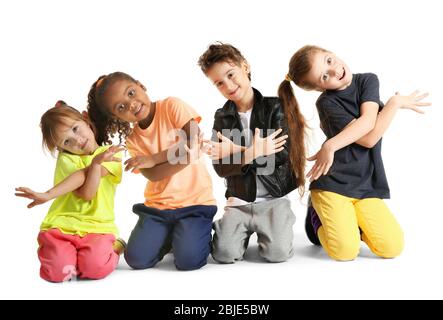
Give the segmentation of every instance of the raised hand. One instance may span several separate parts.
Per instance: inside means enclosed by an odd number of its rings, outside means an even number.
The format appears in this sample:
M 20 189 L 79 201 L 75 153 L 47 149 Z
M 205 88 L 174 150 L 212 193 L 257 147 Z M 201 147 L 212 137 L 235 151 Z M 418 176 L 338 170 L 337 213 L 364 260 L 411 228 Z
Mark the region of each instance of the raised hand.
M 136 156 L 124 161 L 125 166 L 126 164 L 125 171 L 131 170 L 133 172 L 137 169 L 145 169 L 154 167 L 156 164 L 152 156 Z
M 224 136 L 219 132 L 217 132 L 217 136 L 221 141 L 222 142 L 218 142 L 210 141 L 211 148 L 206 152 L 210 157 L 212 160 L 216 160 L 221 159 L 236 153 L 239 152 L 243 151 L 245 148 L 239 145 L 234 144 L 230 139 Z
M 116 157 L 114 157 L 115 154 L 126 149 L 120 146 L 112 146 L 104 152 L 99 154 L 93 158 L 91 165 L 92 164 L 94 164 L 99 165 L 104 162 L 112 162 L 110 161 L 120 162 L 121 160 L 120 158 Z
M 29 188 L 25 187 L 17 187 L 19 188 L 15 188 L 16 194 L 15 192 L 15 196 L 27 198 L 33 200 L 30 204 L 27 205 L 28 208 L 31 208 L 37 205 L 39 205 L 53 199 L 53 198 L 48 192 L 42 193 L 36 192 Z
M 256 127 L 253 142 L 254 157 L 256 158 L 262 156 L 266 156 L 277 153 L 283 150 L 285 142 L 289 135 L 285 135 L 277 138 L 277 137 L 282 131 L 282 129 L 278 129 L 273 133 L 265 138 L 260 138 L 260 129 Z
M 421 93 L 417 90 L 415 91 L 409 95 L 400 95 L 397 91 L 395 95 L 396 96 L 391 97 L 388 102 L 389 104 L 389 101 L 393 101 L 399 108 L 408 109 L 412 110 L 418 113 L 423 114 L 425 113 L 422 107 L 430 106 L 432 104 L 429 102 L 422 102 L 422 100 L 430 95 L 427 93 L 419 94 Z
M 184 148 L 188 155 L 189 163 L 193 163 L 195 161 L 200 158 L 203 141 L 203 135 L 201 134 L 198 136 L 193 137 L 191 140 L 189 148 L 188 145 L 184 143 Z

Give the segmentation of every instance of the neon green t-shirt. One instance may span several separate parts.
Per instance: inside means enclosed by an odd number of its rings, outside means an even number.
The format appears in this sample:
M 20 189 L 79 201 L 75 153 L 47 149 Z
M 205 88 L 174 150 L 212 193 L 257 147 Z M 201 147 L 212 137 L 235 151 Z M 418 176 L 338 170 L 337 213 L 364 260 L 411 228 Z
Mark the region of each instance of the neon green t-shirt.
M 74 234 L 83 236 L 89 233 L 110 234 L 118 235 L 118 230 L 114 222 L 114 198 L 117 184 L 120 183 L 122 175 L 122 166 L 121 162 L 103 162 L 102 166 L 108 170 L 109 174 L 101 178 L 97 193 L 91 201 L 87 201 L 78 197 L 72 192 L 66 194 L 55 199 L 40 227 L 43 232 L 54 227 L 67 234 Z M 75 155 L 62 152 L 58 157 L 55 171 L 54 184 L 57 184 L 73 173 L 90 165 L 95 156 L 107 150 L 111 146 L 101 146 L 91 155 Z M 115 156 L 121 158 L 121 153 Z

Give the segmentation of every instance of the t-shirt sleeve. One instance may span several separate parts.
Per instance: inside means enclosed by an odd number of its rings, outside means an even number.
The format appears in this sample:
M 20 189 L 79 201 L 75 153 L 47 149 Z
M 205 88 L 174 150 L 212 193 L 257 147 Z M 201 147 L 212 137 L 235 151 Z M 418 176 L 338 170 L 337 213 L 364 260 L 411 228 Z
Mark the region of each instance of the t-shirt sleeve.
M 111 176 L 111 181 L 116 184 L 120 183 L 122 178 L 122 165 L 121 161 L 117 162 L 118 161 L 111 161 L 107 162 L 104 162 L 101 164 L 109 173 L 112 177 Z M 122 152 L 120 152 L 116 154 L 113 156 L 120 159 L 122 159 Z
M 137 143 L 136 143 L 131 139 L 127 139 L 125 144 L 128 151 L 131 157 L 133 157 L 144 154 L 142 150 L 139 147 Z
M 79 157 L 74 155 L 70 155 L 62 152 L 63 153 L 59 153 L 56 164 L 54 180 L 54 185 L 58 184 L 73 173 L 85 167 Z
M 183 128 L 186 123 L 193 119 L 198 123 L 200 123 L 201 119 L 200 115 L 189 105 L 183 101 L 177 98 L 170 98 L 170 104 L 168 110 L 170 114 L 170 118 L 175 128 L 179 129 Z
M 370 73 L 368 73 L 362 83 L 361 93 L 361 97 L 360 101 L 362 105 L 365 102 L 374 102 L 380 105 L 379 86 L 379 81 L 377 75 Z
M 320 122 L 322 128 L 326 136 L 330 138 L 336 135 L 352 121 L 356 118 L 353 115 L 347 111 L 346 111 L 344 107 L 326 98 L 320 98 L 317 102 L 317 108 L 319 112 Z

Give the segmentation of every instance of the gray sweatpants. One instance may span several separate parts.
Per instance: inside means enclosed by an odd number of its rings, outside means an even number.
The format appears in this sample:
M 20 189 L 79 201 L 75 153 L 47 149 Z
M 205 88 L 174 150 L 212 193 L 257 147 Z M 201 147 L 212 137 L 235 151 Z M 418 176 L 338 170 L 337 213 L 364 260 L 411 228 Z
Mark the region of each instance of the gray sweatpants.
M 214 222 L 214 226 L 215 232 L 213 240 L 212 256 L 217 261 L 221 263 L 232 263 L 236 260 L 242 260 L 252 233 L 256 232 L 260 255 L 269 262 L 283 262 L 290 258 L 293 254 L 293 225 L 295 221 L 295 216 L 291 209 L 289 199 L 285 197 L 236 207 L 225 207 L 225 211 L 222 218 Z

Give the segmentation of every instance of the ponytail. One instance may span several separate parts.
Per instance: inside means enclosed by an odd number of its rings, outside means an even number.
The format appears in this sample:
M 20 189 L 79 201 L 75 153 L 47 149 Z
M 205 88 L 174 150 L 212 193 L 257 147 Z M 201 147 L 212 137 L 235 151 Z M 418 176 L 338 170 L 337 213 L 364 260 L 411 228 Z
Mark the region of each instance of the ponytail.
M 278 95 L 282 104 L 288 127 L 288 131 L 290 139 L 289 154 L 290 161 L 294 175 L 295 175 L 300 195 L 303 196 L 305 189 L 305 167 L 306 159 L 305 136 L 306 122 L 300 110 L 299 106 L 292 89 L 290 81 L 284 80 L 280 85 L 278 89 Z

